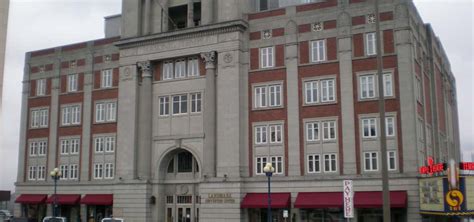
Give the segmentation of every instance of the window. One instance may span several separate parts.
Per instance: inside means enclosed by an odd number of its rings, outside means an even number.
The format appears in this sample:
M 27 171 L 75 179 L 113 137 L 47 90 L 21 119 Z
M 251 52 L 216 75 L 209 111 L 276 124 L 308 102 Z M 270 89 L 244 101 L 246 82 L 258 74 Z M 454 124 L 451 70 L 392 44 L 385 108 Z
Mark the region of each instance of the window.
M 188 173 L 192 172 L 193 167 L 193 155 L 189 152 L 182 152 L 177 155 L 178 162 L 178 173 Z
M 29 156 L 36 156 L 38 151 L 38 146 L 37 142 L 30 142 L 29 150 L 30 152 L 29 151 Z
M 78 173 L 79 169 L 77 164 L 73 164 L 69 166 L 70 168 L 70 172 L 69 179 L 73 180 L 77 180 L 78 178 Z
M 271 159 L 272 166 L 274 167 L 274 174 L 282 174 L 283 172 L 283 163 L 282 158 L 283 160 L 282 156 L 272 156 Z
M 103 165 L 101 164 L 94 164 L 94 179 L 102 179 L 103 177 Z
M 375 33 L 366 33 L 366 54 L 369 55 L 367 56 L 376 55 L 376 37 Z
M 36 166 L 31 166 L 29 167 L 28 180 L 36 180 Z
M 114 152 L 115 148 L 115 137 L 106 137 L 104 138 L 105 146 L 105 152 Z
M 38 156 L 44 156 L 46 155 L 47 145 L 47 141 L 38 141 L 40 142 L 36 142 L 38 147 Z
M 257 157 L 256 160 L 256 174 L 258 175 L 265 174 L 263 170 L 267 162 L 267 157 Z
M 180 59 L 175 61 L 175 78 L 185 78 L 186 76 L 186 60 L 184 59 Z
M 95 152 L 98 153 L 104 152 L 104 139 L 105 141 L 104 137 L 96 137 L 94 140 Z
M 378 169 L 378 161 L 377 152 L 364 152 L 365 163 L 364 166 L 365 171 L 377 171 Z
M 261 48 L 260 51 L 260 60 L 261 68 L 269 68 L 274 67 L 274 52 L 273 54 L 274 48 L 272 47 L 267 47 L 265 48 Z
M 114 164 L 112 163 L 106 163 L 105 165 L 105 169 L 104 178 L 107 179 L 113 179 L 114 177 Z
M 159 110 L 159 115 L 161 116 L 165 116 L 169 115 L 169 108 L 170 110 L 169 101 L 169 97 L 167 96 L 163 96 L 165 97 L 159 97 L 159 105 L 160 103 Z
M 267 126 L 256 126 L 255 129 L 255 143 L 258 144 L 263 144 L 267 143 Z
M 377 136 L 376 118 L 364 118 L 366 119 L 362 119 L 363 137 L 364 138 L 373 138 Z
M 318 103 L 319 101 L 319 86 L 318 81 L 312 81 L 308 82 L 305 82 L 305 92 L 306 97 L 305 100 L 307 104 Z
M 37 169 L 37 180 L 45 180 L 46 172 L 46 167 L 44 166 L 38 166 Z
M 101 75 L 101 88 L 108 88 L 112 87 L 113 79 L 113 74 L 112 69 L 105 69 L 107 70 L 102 70 Z
M 259 87 L 255 87 L 255 108 L 258 108 L 267 107 L 266 94 L 266 88 L 265 86 L 261 86 Z
M 324 172 L 336 172 L 337 170 L 337 165 L 336 154 L 324 154 Z
M 374 75 L 366 75 L 364 76 L 360 76 L 360 98 L 362 99 L 375 98 L 375 80 Z
M 416 78 L 416 98 L 419 103 L 423 103 L 422 102 L 423 89 L 421 81 L 419 78 Z
M 31 111 L 31 120 L 30 124 L 31 128 L 43 128 L 48 127 L 48 109 L 46 108 L 42 109 L 36 109 Z
M 306 104 L 315 104 L 320 102 L 321 101 L 322 103 L 327 102 L 332 102 L 336 101 L 335 96 L 335 79 L 324 79 L 320 80 L 314 80 L 305 82 L 305 100 Z
M 78 75 L 76 74 L 69 74 L 71 75 L 67 75 L 67 92 L 76 92 L 78 89 Z
M 172 97 L 173 99 L 173 115 L 182 114 L 188 113 L 187 112 L 187 95 L 177 95 Z
M 115 122 L 116 120 L 116 102 L 114 101 L 112 102 L 102 102 L 96 103 L 96 107 L 95 116 L 96 123 L 111 122 Z
M 69 171 L 68 167 L 69 169 L 68 165 L 60 165 L 60 174 L 61 172 L 60 180 L 67 180 L 69 177 Z
M 322 121 L 323 129 L 323 140 L 336 140 L 336 121 L 324 121 L 323 123 Z
M 395 118 L 393 117 L 386 117 L 385 127 L 386 131 L 386 136 L 394 136 L 395 134 Z
M 335 83 L 334 79 L 329 79 L 331 80 L 321 80 L 321 102 L 328 102 L 335 101 L 335 89 L 334 85 Z
M 310 123 L 306 123 L 306 140 L 309 141 L 318 141 L 319 139 L 319 122 L 312 122 Z
M 272 85 L 258 86 L 254 87 L 254 107 L 257 108 L 273 107 L 277 107 L 281 106 L 282 102 L 282 85 L 280 84 L 275 84 L 277 85 Z
M 307 158 L 307 165 L 308 163 L 307 170 L 308 168 L 308 173 L 319 173 L 321 172 L 320 165 L 320 155 L 316 155 L 312 154 L 314 155 L 308 155 Z
M 191 94 L 191 113 L 197 113 L 201 112 L 201 93 L 195 93 Z
M 197 57 L 192 57 L 188 59 L 188 76 L 198 76 L 200 75 L 199 70 L 199 61 Z
M 44 96 L 46 93 L 46 79 L 40 79 L 36 80 L 36 96 Z
M 61 122 L 62 126 L 76 125 L 80 124 L 81 120 L 81 109 L 80 105 L 70 105 L 62 107 L 62 120 Z
M 269 106 L 272 107 L 281 106 L 281 85 L 270 85 L 269 87 L 268 85 L 269 91 Z
M 312 62 L 318 62 L 325 61 L 326 59 L 325 40 L 318 40 L 316 41 L 312 41 L 311 44 L 311 54 Z
M 103 136 L 99 137 L 95 137 L 94 140 L 94 147 L 95 153 L 101 153 L 105 151 L 105 152 L 110 153 L 114 152 L 115 148 L 115 136 Z
M 270 143 L 281 143 L 282 141 L 282 125 L 270 125 L 269 127 Z
M 69 154 L 69 140 L 62 140 L 60 141 L 61 145 L 61 155 L 65 155 Z
M 396 151 L 388 151 L 387 154 L 388 166 L 388 170 L 396 170 Z
M 384 90 L 384 96 L 386 97 L 393 96 L 393 87 L 392 78 L 392 74 L 383 74 Z
M 166 80 L 173 79 L 173 72 L 174 66 L 173 61 L 165 61 L 163 64 L 163 79 Z

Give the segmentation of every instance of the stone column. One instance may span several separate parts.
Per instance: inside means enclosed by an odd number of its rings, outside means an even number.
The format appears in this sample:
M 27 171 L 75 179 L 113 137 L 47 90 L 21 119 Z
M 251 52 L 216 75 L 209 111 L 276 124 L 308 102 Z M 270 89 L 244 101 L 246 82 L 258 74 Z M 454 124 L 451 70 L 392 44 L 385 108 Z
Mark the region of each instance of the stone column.
M 214 17 L 215 9 L 214 11 L 215 5 L 214 0 L 202 0 L 201 3 L 201 23 L 202 25 L 213 24 L 215 15 Z
M 194 1 L 192 0 L 187 0 L 187 27 L 194 27 Z
M 216 169 L 216 102 L 216 70 L 215 72 L 216 66 L 215 67 L 216 59 L 216 54 L 215 50 L 210 52 L 202 53 L 201 56 L 204 60 L 206 64 L 205 66 L 206 70 L 206 86 L 204 98 L 204 110 L 203 115 L 204 123 L 204 135 L 205 133 L 203 152 L 203 175 L 209 177 L 215 177 Z
M 29 115 L 28 98 L 30 94 L 30 84 L 29 80 L 30 72 L 30 64 L 28 63 L 31 54 L 27 52 L 26 56 L 23 79 L 21 107 L 20 137 L 19 146 L 19 153 L 17 177 L 17 182 L 24 182 L 25 171 L 26 169 L 24 164 L 26 152 L 27 140 L 27 131 L 29 127 L 28 117 Z M 48 151 L 49 154 L 49 148 Z
M 141 85 L 139 89 L 138 126 L 138 173 L 138 177 L 142 179 L 150 179 L 151 159 L 152 137 L 152 81 L 151 66 L 149 61 L 144 61 L 137 64 L 138 67 L 141 72 Z
M 84 73 L 84 83 L 83 90 L 84 100 L 82 108 L 83 111 L 82 114 L 83 121 L 82 122 L 83 129 L 82 136 L 82 140 L 81 153 L 83 157 L 81 160 L 80 179 L 81 181 L 85 181 L 89 180 L 89 167 L 92 160 L 89 156 L 90 156 L 90 143 L 92 135 L 91 134 L 91 126 L 92 114 L 94 110 L 94 106 L 92 103 L 92 96 L 94 73 L 94 63 L 93 65 L 94 52 L 92 52 L 86 56 L 87 64 L 90 64 L 88 68 Z
M 48 158 L 48 164 L 47 169 L 51 170 L 57 167 L 57 163 L 59 158 L 57 154 L 58 149 L 57 145 L 57 141 L 58 135 L 57 137 L 58 129 L 58 124 L 60 112 L 59 105 L 60 84 L 61 78 L 61 60 L 58 58 L 54 64 L 55 69 L 54 76 L 51 81 L 51 104 L 49 108 L 49 134 L 48 145 L 49 149 L 47 154 Z M 51 177 L 46 177 L 46 181 L 51 180 Z
M 151 5 L 150 1 L 152 0 L 145 0 L 145 3 L 143 11 L 144 11 L 143 22 L 143 23 L 144 26 L 142 35 L 146 35 L 150 34 L 150 30 L 151 24 L 150 25 L 151 19 Z

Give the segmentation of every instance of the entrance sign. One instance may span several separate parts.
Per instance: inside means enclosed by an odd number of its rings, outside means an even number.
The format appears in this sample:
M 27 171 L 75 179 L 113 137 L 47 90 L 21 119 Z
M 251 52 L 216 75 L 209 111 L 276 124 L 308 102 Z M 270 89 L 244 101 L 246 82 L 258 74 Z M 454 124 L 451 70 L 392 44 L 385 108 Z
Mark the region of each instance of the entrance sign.
M 353 181 L 351 180 L 344 180 L 343 183 L 343 193 L 344 213 L 344 217 L 347 218 L 353 218 L 354 216 L 354 206 L 353 199 L 354 195 L 353 188 Z

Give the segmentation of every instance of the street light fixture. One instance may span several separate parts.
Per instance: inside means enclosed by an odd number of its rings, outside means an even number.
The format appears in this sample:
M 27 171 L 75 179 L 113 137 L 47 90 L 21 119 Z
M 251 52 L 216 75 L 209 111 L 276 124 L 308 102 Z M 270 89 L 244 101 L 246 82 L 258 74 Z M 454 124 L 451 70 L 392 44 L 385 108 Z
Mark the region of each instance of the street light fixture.
M 54 190 L 53 207 L 53 217 L 57 217 L 57 194 L 56 196 L 57 190 L 57 180 L 61 177 L 61 173 L 59 169 L 58 168 L 54 168 L 50 173 L 51 177 L 54 181 Z
M 266 163 L 266 165 L 263 170 L 265 173 L 268 179 L 268 203 L 267 218 L 267 222 L 271 222 L 272 221 L 271 206 L 271 188 L 270 184 L 272 175 L 275 170 L 271 163 Z

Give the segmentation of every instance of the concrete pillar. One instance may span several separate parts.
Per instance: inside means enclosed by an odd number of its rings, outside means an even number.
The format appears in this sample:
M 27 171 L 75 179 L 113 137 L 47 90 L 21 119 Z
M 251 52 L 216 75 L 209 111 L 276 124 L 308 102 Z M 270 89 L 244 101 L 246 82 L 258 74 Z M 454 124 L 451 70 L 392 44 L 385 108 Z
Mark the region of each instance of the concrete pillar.
M 30 58 L 30 53 L 27 53 L 25 60 L 25 64 L 24 70 L 22 95 L 21 108 L 21 117 L 19 149 L 19 156 L 17 176 L 17 182 L 24 182 L 25 166 L 23 160 L 25 159 L 26 151 L 26 143 L 27 145 L 26 138 L 27 130 L 29 125 L 28 120 L 29 111 L 28 102 L 28 98 L 30 94 L 30 82 L 28 82 L 30 73 L 30 66 L 28 62 L 27 62 Z M 48 151 L 49 154 L 49 148 Z
M 80 173 L 80 181 L 87 181 L 89 178 L 89 166 L 91 159 L 89 158 L 90 154 L 90 150 L 91 132 L 91 122 L 93 110 L 92 100 L 92 96 L 94 68 L 93 60 L 94 56 L 93 52 L 87 56 L 86 60 L 87 60 L 86 64 L 90 64 L 90 70 L 84 73 L 84 84 L 83 89 L 84 101 L 82 107 L 82 125 L 83 129 L 82 134 L 81 148 L 81 152 L 82 156 L 80 166 L 81 166 Z
M 144 11 L 143 19 L 143 23 L 144 27 L 142 35 L 148 35 L 152 32 L 150 32 L 151 28 L 151 23 L 150 25 L 151 19 L 151 0 L 145 0 Z
M 204 60 L 206 64 L 205 66 L 206 70 L 206 86 L 204 98 L 204 111 L 203 115 L 204 119 L 204 130 L 205 136 L 204 140 L 203 157 L 202 164 L 203 162 L 203 175 L 209 177 L 215 177 L 216 175 L 216 109 L 216 66 L 215 67 L 216 59 L 216 54 L 215 50 L 210 52 L 206 52 L 201 54 L 201 56 Z
M 187 27 L 194 27 L 194 1 L 192 0 L 187 0 Z
M 48 158 L 48 164 L 46 173 L 58 166 L 56 165 L 57 157 L 57 138 L 58 124 L 60 111 L 59 108 L 59 101 L 61 70 L 60 66 L 62 61 L 58 58 L 54 64 L 55 70 L 55 77 L 53 77 L 51 85 L 51 105 L 49 111 L 49 136 L 48 143 L 49 149 L 47 154 Z M 46 180 L 51 180 L 51 177 L 46 177 Z
M 201 24 L 204 25 L 211 24 L 213 23 L 215 19 L 213 18 L 215 17 L 214 12 L 215 4 L 214 0 L 202 0 L 201 3 Z
M 141 85 L 139 88 L 138 129 L 138 176 L 142 179 L 147 179 L 151 178 L 151 167 L 152 123 L 152 82 L 151 65 L 149 61 L 139 62 L 138 67 L 141 72 Z

